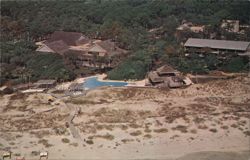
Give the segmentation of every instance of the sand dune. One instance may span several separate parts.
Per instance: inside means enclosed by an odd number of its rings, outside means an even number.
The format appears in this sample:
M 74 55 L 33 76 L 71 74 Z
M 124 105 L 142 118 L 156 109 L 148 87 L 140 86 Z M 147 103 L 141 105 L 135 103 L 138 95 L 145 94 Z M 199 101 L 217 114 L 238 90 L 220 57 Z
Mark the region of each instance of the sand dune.
M 90 91 L 85 96 L 57 98 L 53 98 L 47 93 L 17 94 L 0 96 L 1 107 L 0 108 L 0 155 L 4 150 L 9 149 L 13 152 L 14 156 L 23 155 L 28 159 L 39 159 L 38 155 L 39 151 L 45 150 L 49 151 L 49 159 L 92 159 L 144 159 L 187 160 L 248 160 L 250 145 L 249 139 L 250 133 L 249 129 L 250 105 L 250 90 L 249 79 L 246 77 L 240 77 L 235 79 L 214 81 L 203 84 L 196 84 L 184 89 L 163 90 L 157 89 L 123 87 L 119 88 L 105 87 Z M 80 112 L 74 117 L 72 123 L 79 138 L 73 137 L 72 130 L 66 127 L 70 115 L 75 112 L 75 108 L 79 108 Z

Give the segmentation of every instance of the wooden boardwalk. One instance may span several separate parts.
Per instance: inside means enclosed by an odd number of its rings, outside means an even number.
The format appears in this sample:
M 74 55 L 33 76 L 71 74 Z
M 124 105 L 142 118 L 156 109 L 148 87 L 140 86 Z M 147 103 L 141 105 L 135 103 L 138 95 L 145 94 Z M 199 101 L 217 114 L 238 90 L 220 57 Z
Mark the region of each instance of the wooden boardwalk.
M 76 117 L 79 112 L 79 108 L 78 107 L 74 109 L 75 110 L 71 112 L 68 118 L 67 122 L 69 125 L 69 129 L 71 133 L 74 138 L 80 140 L 83 144 L 83 141 L 78 130 L 74 125 L 73 123 L 73 119 Z
M 69 116 L 66 121 L 66 122 L 69 126 L 70 133 L 71 133 L 74 138 L 79 140 L 80 142 L 84 143 L 84 141 L 83 141 L 77 128 L 74 126 L 73 121 L 74 119 L 78 114 L 80 110 L 80 108 L 78 107 L 70 107 L 66 104 L 65 104 L 66 106 L 71 112 Z M 61 99 L 68 96 L 70 97 L 75 96 L 73 93 L 74 92 L 68 92 L 63 96 L 59 97 L 52 93 L 49 93 L 49 94 L 57 99 Z M 80 92 L 82 93 L 77 95 L 77 96 L 84 95 L 86 95 L 86 91 L 82 92 Z

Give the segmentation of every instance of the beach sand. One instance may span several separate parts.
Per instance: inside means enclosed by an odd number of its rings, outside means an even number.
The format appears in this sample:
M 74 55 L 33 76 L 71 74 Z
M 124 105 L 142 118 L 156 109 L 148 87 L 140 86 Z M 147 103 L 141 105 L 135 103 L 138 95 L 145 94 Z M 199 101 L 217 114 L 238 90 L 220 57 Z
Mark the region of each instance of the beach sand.
M 195 84 L 187 88 L 167 90 L 148 88 L 118 87 L 102 87 L 88 92 L 86 96 L 68 97 L 57 99 L 52 97 L 46 93 L 18 94 L 0 96 L 0 154 L 6 149 L 10 149 L 15 155 L 19 154 L 23 155 L 28 159 L 39 159 L 38 153 L 45 150 L 49 152 L 49 159 L 63 159 L 67 160 L 80 159 L 149 159 L 182 160 L 249 160 L 250 142 L 249 143 L 250 129 L 249 114 L 250 98 L 250 85 L 248 77 L 239 77 L 234 79 L 213 81 L 203 84 Z M 75 108 L 80 108 L 80 112 L 73 120 L 76 131 L 79 136 L 73 138 L 71 129 L 65 126 L 71 113 L 75 111 Z

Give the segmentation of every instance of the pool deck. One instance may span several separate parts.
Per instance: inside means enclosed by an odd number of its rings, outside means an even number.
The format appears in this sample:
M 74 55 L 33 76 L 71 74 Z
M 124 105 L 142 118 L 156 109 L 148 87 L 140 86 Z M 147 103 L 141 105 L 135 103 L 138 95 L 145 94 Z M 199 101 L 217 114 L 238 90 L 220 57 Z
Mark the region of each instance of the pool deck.
M 103 82 L 124 82 L 129 84 L 127 85 L 125 86 L 129 86 L 133 87 L 131 86 L 139 87 L 137 86 L 141 87 L 145 86 L 145 83 L 146 79 L 138 81 L 126 81 L 112 80 L 104 79 L 108 76 L 105 74 L 99 74 L 97 75 L 91 76 L 83 78 L 81 78 L 79 79 L 80 83 L 83 83 L 85 80 L 86 79 L 94 77 L 97 77 L 97 80 Z
M 145 83 L 146 79 L 138 81 L 125 81 L 111 80 L 106 80 L 104 79 L 108 76 L 105 74 L 100 74 L 102 75 L 97 75 L 99 81 L 108 82 L 125 82 L 129 84 L 126 86 L 132 86 L 130 87 L 134 86 L 137 87 L 141 87 L 145 86 Z
M 69 82 L 65 82 L 60 84 L 56 86 L 56 89 L 63 90 L 67 90 L 72 83 L 84 83 L 85 80 L 89 78 L 97 77 L 98 82 L 99 81 L 106 82 L 125 82 L 129 84 L 127 85 L 122 87 L 148 87 L 146 86 L 145 85 L 146 79 L 138 81 L 126 81 L 110 80 L 106 80 L 104 79 L 108 76 L 105 74 L 98 74 L 96 75 L 86 77 L 78 78 L 77 78 L 73 81 Z

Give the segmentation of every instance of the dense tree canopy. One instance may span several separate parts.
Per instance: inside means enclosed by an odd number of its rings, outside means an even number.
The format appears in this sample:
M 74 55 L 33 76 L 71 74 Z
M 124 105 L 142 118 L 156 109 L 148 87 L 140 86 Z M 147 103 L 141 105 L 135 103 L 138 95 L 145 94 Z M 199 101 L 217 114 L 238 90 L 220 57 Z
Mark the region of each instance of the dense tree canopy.
M 35 77 L 51 77 L 52 73 L 56 71 L 56 76 L 66 79 L 73 77 L 71 72 L 62 62 L 49 60 L 56 58 L 50 55 L 43 55 L 36 57 L 34 51 L 34 42 L 43 39 L 49 34 L 57 30 L 72 31 L 81 32 L 92 38 L 109 39 L 115 40 L 122 48 L 130 50 L 132 55 L 115 69 L 109 73 L 110 78 L 117 79 L 144 78 L 147 71 L 162 63 L 173 62 L 178 58 L 178 63 L 171 63 L 181 68 L 187 68 L 187 71 L 193 70 L 192 63 L 180 57 L 182 53 L 180 42 L 191 36 L 194 37 L 206 37 L 207 35 L 194 34 L 187 32 L 184 39 L 177 39 L 175 35 L 176 27 L 181 24 L 182 20 L 190 21 L 196 24 L 200 24 L 209 25 L 212 30 L 217 30 L 222 19 L 238 19 L 243 24 L 250 24 L 250 2 L 245 0 L 240 1 L 230 0 L 220 1 L 222 0 L 156 0 L 126 0 L 122 1 L 112 0 L 83 0 L 81 1 L 1 1 L 1 62 L 4 67 L 1 71 L 5 80 L 15 76 L 11 72 L 23 67 L 31 69 Z M 239 36 L 232 33 L 221 33 L 229 39 L 250 40 L 250 32 L 248 28 L 243 36 Z M 40 67 L 52 62 L 50 67 L 54 68 L 47 72 L 34 65 L 38 64 Z M 157 35 L 148 30 L 160 28 Z M 67 77 L 62 77 L 62 73 L 67 73 Z M 201 64 L 198 68 L 205 65 Z M 234 64 L 238 62 L 229 62 Z
M 96 32 L 100 32 L 103 27 L 121 25 L 121 28 L 130 30 L 139 26 L 146 29 L 155 28 L 164 25 L 171 27 L 176 27 L 173 23 L 177 23 L 184 19 L 200 24 L 209 24 L 216 25 L 222 19 L 237 19 L 241 21 L 241 23 L 249 23 L 250 19 L 249 17 L 250 13 L 249 9 L 250 5 L 250 1 L 237 1 L 233 0 L 221 1 L 217 0 L 213 1 L 183 0 L 171 0 L 167 1 L 161 0 L 141 0 L 137 1 L 129 0 L 121 1 L 109 0 L 111 1 L 102 0 L 98 1 L 27 1 L 2 1 L 1 9 L 2 29 L 3 33 L 14 32 L 13 36 L 15 36 L 29 32 L 29 36 L 33 38 L 38 38 L 59 29 L 71 31 L 80 31 L 86 33 L 92 34 Z M 117 30 L 114 30 L 114 36 Z

